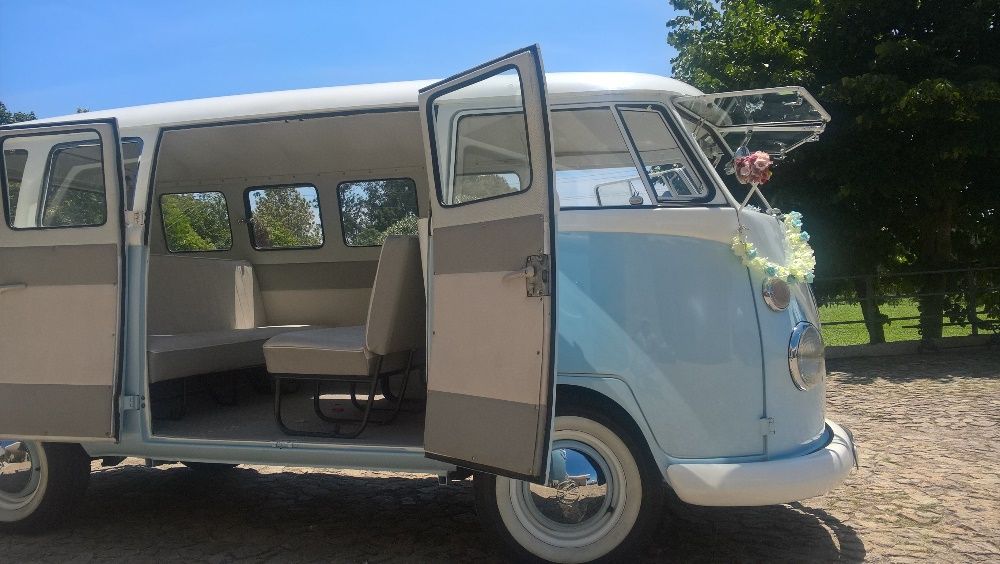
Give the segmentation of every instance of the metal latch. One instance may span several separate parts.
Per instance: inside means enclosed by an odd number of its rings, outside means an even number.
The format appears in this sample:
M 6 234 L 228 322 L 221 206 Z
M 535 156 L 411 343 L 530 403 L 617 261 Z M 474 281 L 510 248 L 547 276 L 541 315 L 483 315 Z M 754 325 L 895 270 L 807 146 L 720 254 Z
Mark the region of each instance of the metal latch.
M 767 417 L 769 418 L 761 418 L 759 421 L 759 426 L 760 434 L 764 436 L 771 435 L 775 435 L 775 423 L 773 418 Z
M 551 295 L 550 256 L 544 255 L 531 255 L 527 259 L 525 268 L 515 271 L 507 273 L 504 277 L 504 281 L 524 278 L 526 282 L 526 292 L 528 297 L 534 297 L 547 296 Z
M 130 211 L 126 213 L 126 224 L 132 226 L 143 226 L 145 222 L 145 214 L 142 212 L 134 211 Z
M 131 411 L 137 411 L 145 407 L 144 397 L 139 395 L 122 395 L 120 398 L 120 412 Z

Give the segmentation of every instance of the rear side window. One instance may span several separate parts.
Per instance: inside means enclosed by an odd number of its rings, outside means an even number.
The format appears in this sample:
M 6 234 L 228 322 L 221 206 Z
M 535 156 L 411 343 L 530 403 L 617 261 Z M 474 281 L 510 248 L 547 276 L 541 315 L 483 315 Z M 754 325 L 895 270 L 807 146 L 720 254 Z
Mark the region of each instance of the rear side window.
M 248 189 L 246 193 L 250 230 L 251 242 L 256 249 L 264 250 L 275 249 L 317 248 L 323 246 L 324 240 L 318 196 L 316 187 L 311 185 L 287 185 L 281 186 L 260 187 Z
M 417 233 L 416 221 L 418 211 L 415 181 L 408 178 L 353 181 L 341 183 L 338 187 L 338 197 L 344 241 L 347 246 L 380 246 L 388 235 L 413 235 Z
M 198 192 L 192 193 L 163 194 L 160 198 L 161 214 L 167 249 L 171 252 L 191 252 L 229 250 L 232 246 L 232 235 L 226 199 L 221 192 Z

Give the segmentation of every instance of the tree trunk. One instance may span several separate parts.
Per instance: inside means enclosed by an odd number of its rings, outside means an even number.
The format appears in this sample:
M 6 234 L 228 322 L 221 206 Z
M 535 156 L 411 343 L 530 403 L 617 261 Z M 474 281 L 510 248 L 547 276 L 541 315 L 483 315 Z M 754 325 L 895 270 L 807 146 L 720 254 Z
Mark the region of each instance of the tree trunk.
M 871 278 L 857 278 L 855 281 L 855 290 L 860 304 L 864 322 L 869 335 L 869 343 L 874 344 L 885 343 L 885 337 L 884 327 L 880 310 L 874 295 L 874 284 Z
M 937 202 L 927 217 L 927 228 L 920 240 L 920 265 L 923 270 L 933 270 L 944 269 L 951 265 L 952 253 L 951 235 L 952 227 L 953 205 L 950 200 L 942 200 Z M 942 336 L 945 302 L 946 274 L 929 274 L 923 276 L 920 286 L 920 294 L 935 294 L 920 296 L 918 301 L 920 314 L 919 329 L 922 339 L 936 339 Z

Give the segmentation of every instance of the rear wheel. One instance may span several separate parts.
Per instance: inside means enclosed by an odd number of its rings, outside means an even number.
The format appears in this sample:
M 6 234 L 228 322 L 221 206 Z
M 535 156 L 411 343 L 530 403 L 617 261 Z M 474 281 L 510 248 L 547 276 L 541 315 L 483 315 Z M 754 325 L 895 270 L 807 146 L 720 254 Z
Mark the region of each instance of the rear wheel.
M 90 459 L 79 445 L 50 443 L 46 444 L 30 441 L 5 441 L 0 456 L 0 529 L 21 532 L 41 532 L 58 524 L 68 516 L 73 514 L 73 507 L 82 497 L 89 482 L 90 472 Z
M 553 439 L 550 481 L 544 485 L 484 474 L 475 475 L 477 509 L 486 526 L 496 531 L 519 561 L 546 561 L 571 563 L 622 560 L 635 552 L 657 525 L 662 511 L 664 490 L 661 477 L 647 450 L 625 427 L 595 408 L 572 407 L 556 417 Z

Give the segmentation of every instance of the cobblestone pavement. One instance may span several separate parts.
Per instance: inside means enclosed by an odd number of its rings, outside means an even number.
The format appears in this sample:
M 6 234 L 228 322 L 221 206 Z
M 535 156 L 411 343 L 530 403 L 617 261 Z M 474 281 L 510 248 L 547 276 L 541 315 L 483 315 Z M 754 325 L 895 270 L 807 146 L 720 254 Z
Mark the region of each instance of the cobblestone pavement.
M 830 361 L 829 416 L 853 429 L 860 448 L 860 468 L 843 487 L 825 496 L 783 506 L 737 509 L 691 507 L 674 499 L 667 510 L 662 528 L 643 558 L 647 562 L 678 561 L 872 560 L 877 561 L 1000 561 L 1000 352 L 979 350 L 907 357 Z M 85 504 L 70 525 L 58 531 L 35 536 L 0 536 L 0 561 L 181 560 L 190 561 L 499 562 L 493 545 L 475 518 L 470 483 L 440 488 L 433 477 L 370 472 L 333 472 L 276 467 L 244 467 L 210 478 L 177 465 L 148 469 L 131 460 L 123 466 L 95 470 Z

